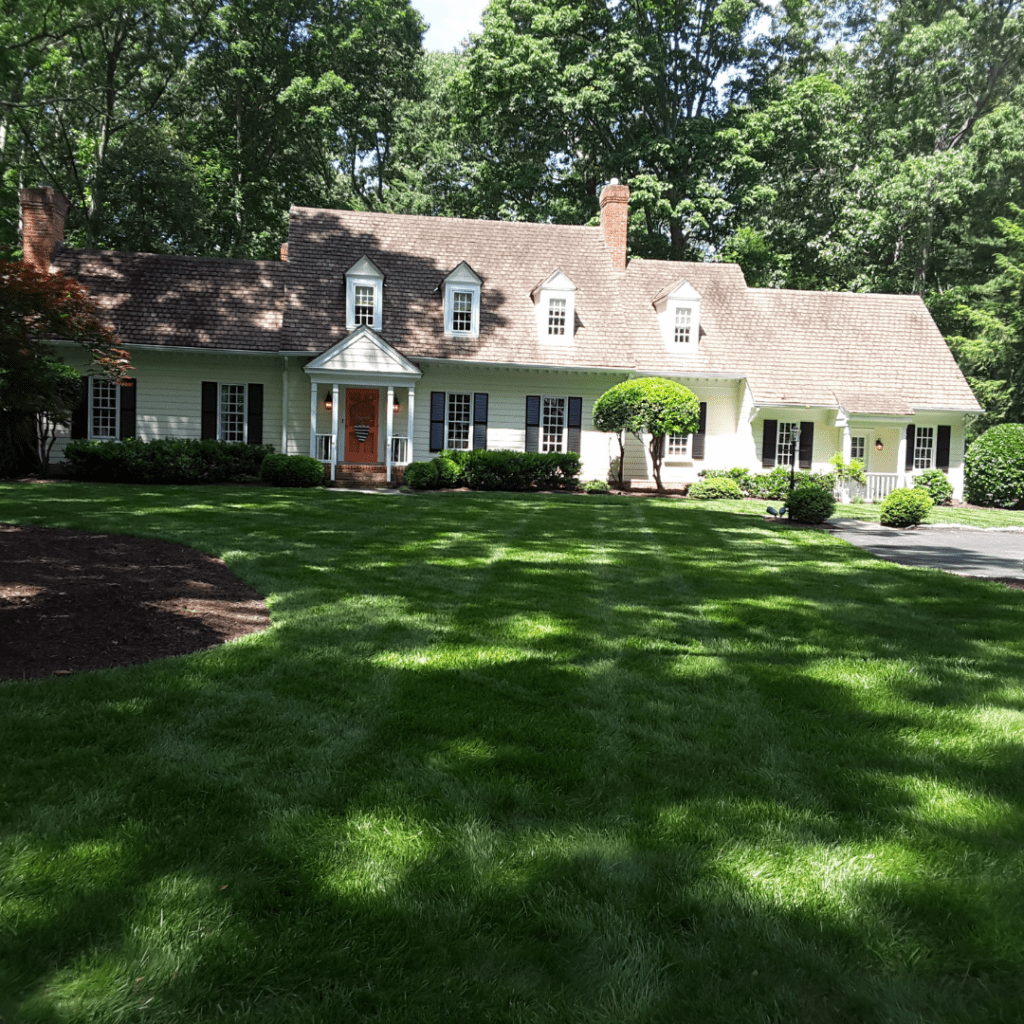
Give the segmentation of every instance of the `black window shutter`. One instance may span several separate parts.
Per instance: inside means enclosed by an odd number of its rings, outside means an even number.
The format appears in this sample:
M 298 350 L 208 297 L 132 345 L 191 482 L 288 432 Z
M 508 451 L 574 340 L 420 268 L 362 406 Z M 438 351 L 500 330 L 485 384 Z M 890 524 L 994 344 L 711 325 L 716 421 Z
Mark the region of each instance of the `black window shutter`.
M 905 471 L 912 471 L 914 464 L 914 459 L 915 437 L 916 433 L 915 426 L 912 424 L 907 427 L 906 436 L 906 446 Z
M 474 449 L 486 449 L 487 443 L 488 397 L 488 393 L 474 393 L 473 440 L 472 445 Z
M 90 381 L 90 377 L 82 377 L 80 384 L 80 392 L 79 401 L 72 413 L 70 428 L 70 438 L 75 439 L 84 439 L 88 437 L 88 412 Z
M 260 383 L 249 383 L 247 387 L 247 443 L 259 445 L 263 443 L 264 395 L 264 385 Z
M 567 425 L 568 429 L 567 442 L 567 451 L 580 453 L 581 447 L 582 410 L 583 402 L 582 397 L 568 397 L 568 414 Z
M 948 425 L 939 425 L 937 429 L 936 452 L 936 467 L 944 472 L 948 472 L 949 468 L 950 455 L 951 427 Z
M 446 392 L 432 391 L 430 409 L 430 428 L 429 451 L 441 451 L 444 447 L 445 402 Z
M 137 380 L 129 377 L 119 389 L 119 439 L 132 438 L 136 436 L 137 387 Z
M 541 396 L 526 396 L 525 426 L 526 430 L 525 450 L 529 452 L 539 452 L 540 397 Z
M 778 421 L 774 419 L 765 419 L 763 425 L 762 468 L 773 468 L 775 465 L 777 441 L 777 425 Z
M 699 407 L 699 422 L 697 431 L 693 436 L 691 453 L 693 460 L 703 460 L 705 457 L 705 445 L 707 410 L 707 402 L 700 402 Z
M 201 439 L 216 439 L 218 435 L 217 422 L 218 382 L 202 381 L 201 415 Z
M 814 422 L 801 422 L 800 429 L 799 449 L 798 453 L 799 457 L 799 468 L 805 470 L 810 470 L 812 466 L 813 456 L 814 426 Z

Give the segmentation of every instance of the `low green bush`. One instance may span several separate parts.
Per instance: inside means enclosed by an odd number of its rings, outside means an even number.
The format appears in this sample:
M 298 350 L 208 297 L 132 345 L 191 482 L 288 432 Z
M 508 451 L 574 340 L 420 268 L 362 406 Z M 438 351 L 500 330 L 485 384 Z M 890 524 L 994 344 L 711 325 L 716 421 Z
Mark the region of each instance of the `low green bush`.
M 898 488 L 890 493 L 880 507 L 880 524 L 892 527 L 907 527 L 919 524 L 933 505 L 932 497 L 922 488 Z
M 261 469 L 261 478 L 265 483 L 285 487 L 311 487 L 323 485 L 325 478 L 323 463 L 313 457 L 298 455 L 271 454 L 264 459 Z
M 601 480 L 594 479 L 585 482 L 581 484 L 579 489 L 584 492 L 590 494 L 606 494 L 610 493 L 610 487 L 607 482 Z
M 428 462 L 414 462 L 405 467 L 403 479 L 404 484 L 416 490 L 434 489 L 438 487 L 438 468 L 434 459 Z
M 1011 508 L 1024 505 L 1024 424 L 999 424 L 990 428 L 972 443 L 967 451 L 965 461 L 965 498 L 970 503 L 978 505 Z
M 788 500 L 789 513 L 792 520 L 803 523 L 815 524 L 824 522 L 834 514 L 837 503 L 832 493 L 813 483 L 808 483 L 794 489 Z
M 743 493 L 738 483 L 729 476 L 715 476 L 699 480 L 691 485 L 687 492 L 688 497 L 700 500 L 729 499 L 743 499 Z
M 947 505 L 951 503 L 954 491 L 953 486 L 944 472 L 938 469 L 930 469 L 913 477 L 913 487 L 927 490 L 935 505 Z
M 451 488 L 460 486 L 465 470 L 453 459 L 443 452 L 432 461 L 437 470 L 437 486 L 441 488 Z
M 540 453 L 482 449 L 469 452 L 464 471 L 464 483 L 470 488 L 484 490 L 522 491 L 538 489 L 553 490 L 575 490 L 578 483 L 580 471 L 580 458 L 578 453 Z
M 225 442 L 216 440 L 168 439 L 146 441 L 136 438 L 129 438 L 119 441 L 100 441 L 78 440 L 69 442 L 65 450 L 66 469 L 69 475 L 77 479 L 101 482 L 134 483 L 217 483 L 258 478 L 263 461 L 274 451 L 272 446 Z

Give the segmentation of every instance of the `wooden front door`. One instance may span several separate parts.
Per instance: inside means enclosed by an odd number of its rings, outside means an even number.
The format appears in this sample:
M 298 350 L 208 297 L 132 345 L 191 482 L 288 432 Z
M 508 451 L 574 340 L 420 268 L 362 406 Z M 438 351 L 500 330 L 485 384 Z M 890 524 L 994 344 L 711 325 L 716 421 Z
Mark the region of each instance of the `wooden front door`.
M 346 462 L 357 463 L 376 463 L 378 459 L 378 445 L 379 393 L 378 389 L 360 389 L 348 388 L 346 392 L 345 433 L 345 447 L 344 458 Z

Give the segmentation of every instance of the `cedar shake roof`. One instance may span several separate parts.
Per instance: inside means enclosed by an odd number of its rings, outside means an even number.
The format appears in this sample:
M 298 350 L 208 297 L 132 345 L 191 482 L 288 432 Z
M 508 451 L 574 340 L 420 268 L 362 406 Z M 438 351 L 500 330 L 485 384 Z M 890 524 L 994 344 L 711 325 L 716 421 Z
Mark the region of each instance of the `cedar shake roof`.
M 910 416 L 918 409 L 982 411 L 920 297 L 748 288 L 738 265 L 632 260 L 625 270 L 615 270 L 601 228 L 367 213 L 292 207 L 285 263 L 63 250 L 53 265 L 82 281 L 108 310 L 126 345 L 162 345 L 317 355 L 345 337 L 345 271 L 367 256 L 384 275 L 382 339 L 408 359 L 616 369 L 673 375 L 746 377 L 755 405 L 804 405 L 843 408 L 849 413 Z M 465 260 L 482 280 L 479 338 L 444 337 L 443 280 Z M 654 304 L 685 279 L 700 295 L 700 338 L 695 352 L 678 352 L 666 345 Z M 551 344 L 540 341 L 532 292 L 558 269 L 576 285 L 573 336 Z

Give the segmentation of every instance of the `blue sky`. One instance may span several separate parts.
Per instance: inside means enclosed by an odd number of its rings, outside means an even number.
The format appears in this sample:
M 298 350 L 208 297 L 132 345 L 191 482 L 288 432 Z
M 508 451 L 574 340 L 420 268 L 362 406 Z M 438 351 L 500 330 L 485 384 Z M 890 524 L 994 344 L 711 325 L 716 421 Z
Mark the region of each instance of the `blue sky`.
M 477 32 L 481 31 L 480 18 L 488 0 L 413 0 L 413 5 L 421 14 L 423 18 L 430 26 L 424 38 L 424 49 L 447 51 L 458 47 L 470 32 Z

